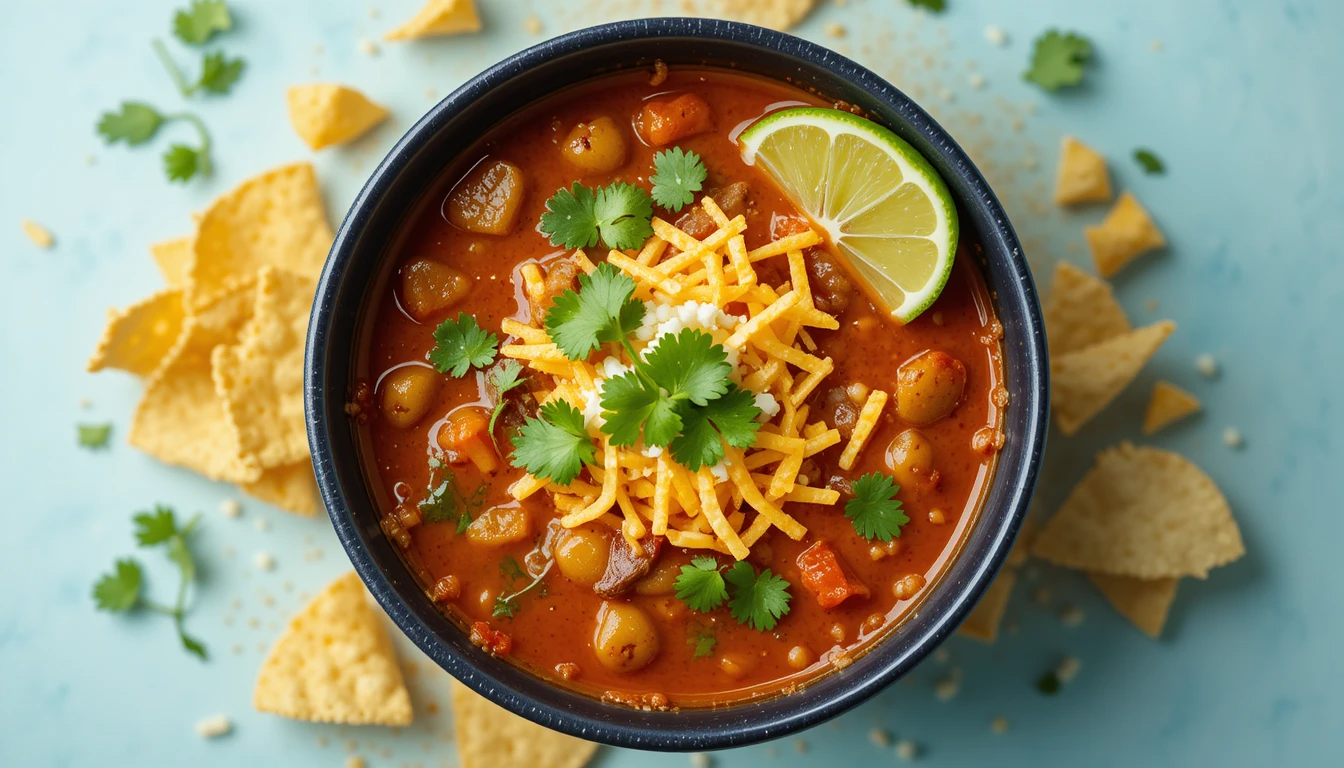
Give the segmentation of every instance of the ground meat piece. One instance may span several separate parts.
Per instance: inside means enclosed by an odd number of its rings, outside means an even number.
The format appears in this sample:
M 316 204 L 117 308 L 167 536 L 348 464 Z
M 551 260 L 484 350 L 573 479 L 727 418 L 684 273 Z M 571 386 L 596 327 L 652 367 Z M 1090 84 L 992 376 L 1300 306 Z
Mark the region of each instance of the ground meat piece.
M 729 219 L 745 214 L 749 205 L 750 187 L 747 182 L 736 182 L 725 187 L 719 187 L 707 191 L 704 195 L 714 199 Z M 697 204 L 681 216 L 676 222 L 677 227 L 698 240 L 713 234 L 718 228 L 717 223 Z
M 819 249 L 809 249 L 805 255 L 816 307 L 822 311 L 834 315 L 843 312 L 849 305 L 856 291 L 854 284 L 830 255 Z
M 652 565 L 657 558 L 664 540 L 662 537 L 649 537 L 642 540 L 637 551 L 622 539 L 615 540 L 611 546 L 605 572 L 593 588 L 596 593 L 607 598 L 618 597 L 630 589 L 634 583 L 648 573 Z
M 846 388 L 842 386 L 830 388 L 825 392 L 815 410 L 816 414 L 831 427 L 837 429 L 844 440 L 848 440 L 851 436 L 859 418 L 860 410 L 850 397 Z
M 568 258 L 562 258 L 551 262 L 546 268 L 546 272 L 543 281 L 543 290 L 540 296 L 530 297 L 532 314 L 534 321 L 539 324 L 556 297 L 560 295 L 567 290 L 575 290 L 577 286 L 576 279 L 581 270 L 576 262 Z

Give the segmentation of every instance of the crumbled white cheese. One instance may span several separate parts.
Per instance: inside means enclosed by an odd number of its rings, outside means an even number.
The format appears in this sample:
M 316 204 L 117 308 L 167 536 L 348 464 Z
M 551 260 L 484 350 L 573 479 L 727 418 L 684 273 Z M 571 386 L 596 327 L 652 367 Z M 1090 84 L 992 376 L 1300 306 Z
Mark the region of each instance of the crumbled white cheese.
M 1198 356 L 1195 361 L 1196 370 L 1203 376 L 1207 378 L 1213 378 L 1219 373 L 1219 367 L 1215 358 L 1210 354 L 1205 353 Z
M 1241 447 L 1244 441 L 1242 436 L 1238 429 L 1234 427 L 1227 427 L 1223 433 L 1223 441 L 1228 447 L 1236 449 Z
M 267 552 L 263 551 L 259 551 L 254 554 L 254 563 L 257 568 L 264 571 L 269 571 L 274 569 L 275 565 L 274 557 Z
M 661 456 L 664 452 L 664 448 L 657 446 L 642 446 L 640 449 L 640 453 L 646 457 L 655 459 Z
M 765 421 L 769 421 L 779 413 L 781 406 L 774 396 L 768 393 L 755 394 L 755 404 L 762 412 Z
M 224 715 L 217 714 L 200 720 L 195 726 L 195 730 L 198 736 L 205 738 L 215 738 L 230 734 L 232 727 L 231 721 Z
M 220 502 L 219 509 L 222 515 L 229 518 L 236 518 L 240 516 L 241 512 L 241 506 L 237 500 L 233 499 L 226 499 Z
M 672 305 L 655 302 L 645 302 L 645 315 L 640 328 L 636 330 L 636 338 L 648 343 L 646 352 L 655 348 L 661 336 L 678 333 L 687 328 L 708 332 L 733 329 L 743 318 L 725 313 L 713 304 L 694 300 L 677 305 Z
M 994 45 L 1002 46 L 1006 44 L 1007 40 L 1007 35 L 1003 29 L 995 25 L 991 25 L 986 27 L 984 34 L 987 41 Z
M 712 475 L 718 483 L 728 482 L 729 477 L 728 470 L 723 462 L 713 465 L 710 469 Z

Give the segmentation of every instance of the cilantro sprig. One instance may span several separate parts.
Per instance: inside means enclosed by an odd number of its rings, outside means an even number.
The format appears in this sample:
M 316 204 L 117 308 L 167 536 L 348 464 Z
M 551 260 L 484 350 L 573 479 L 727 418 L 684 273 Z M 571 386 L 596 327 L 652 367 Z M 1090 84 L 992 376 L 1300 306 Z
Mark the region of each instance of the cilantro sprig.
M 726 584 L 715 557 L 707 556 L 694 556 L 690 565 L 681 566 L 679 575 L 674 582 L 675 596 L 693 610 L 704 613 L 712 611 L 719 607 L 728 597 Z
M 458 318 L 446 320 L 437 327 L 433 335 L 436 342 L 435 348 L 428 353 L 428 360 L 441 373 L 449 374 L 456 378 L 463 377 L 471 367 L 486 368 L 494 362 L 499 342 L 497 336 L 482 329 L 472 316 L 460 311 Z
M 518 434 L 511 439 L 515 449 L 512 459 L 513 466 L 524 468 L 535 477 L 549 478 L 561 485 L 567 485 L 578 475 L 583 465 L 594 463 L 597 448 L 586 431 L 582 412 L 563 400 L 554 400 L 542 406 L 537 418 L 528 419 Z
M 504 395 L 527 382 L 522 376 L 523 366 L 515 360 L 510 359 L 503 362 L 500 367 L 492 371 L 488 377 L 488 381 L 495 391 L 496 402 L 492 410 L 488 425 L 488 430 L 493 442 L 496 423 L 507 403 Z
M 196 563 L 188 545 L 188 539 L 199 523 L 200 515 L 195 516 L 184 526 L 179 526 L 172 508 L 157 505 L 152 512 L 140 512 L 133 517 L 137 543 L 141 548 L 163 547 L 169 560 L 176 565 L 182 577 L 175 603 L 169 606 L 151 601 L 144 596 L 144 574 L 140 563 L 132 558 L 121 558 L 115 562 L 112 570 L 100 577 L 93 587 L 92 596 L 98 609 L 112 613 L 126 613 L 141 609 L 172 616 L 183 648 L 205 661 L 208 657 L 207 650 L 203 644 L 186 633 L 184 626 L 189 588 L 197 573 Z
M 163 156 L 164 172 L 171 181 L 186 181 L 198 175 L 208 178 L 212 172 L 210 135 L 201 119 L 191 112 L 163 113 L 147 103 L 128 101 L 122 103 L 119 110 L 102 113 L 95 129 L 108 145 L 123 142 L 130 146 L 138 146 L 151 140 L 164 125 L 175 122 L 189 123 L 196 131 L 200 143 L 194 146 L 180 143 L 172 144 Z
M 550 560 L 542 571 L 532 579 L 527 586 L 510 594 L 496 597 L 492 610 L 492 616 L 496 618 L 513 618 L 520 608 L 520 598 L 536 589 L 539 596 L 544 596 L 546 591 L 544 580 L 554 562 Z M 511 555 L 499 564 L 501 573 L 507 583 L 505 589 L 512 590 L 519 579 L 527 578 L 528 574 Z
M 676 597 L 696 612 L 707 613 L 717 609 L 727 602 L 732 617 L 740 623 L 760 631 L 768 631 L 774 628 L 780 618 L 788 613 L 791 599 L 789 582 L 769 569 L 758 572 L 747 562 L 739 561 L 723 572 L 714 558 L 710 556 L 693 557 L 690 565 L 683 566 L 674 584 Z
M 687 642 L 693 647 L 692 658 L 697 659 L 705 658 L 712 655 L 717 645 L 717 637 L 710 628 L 698 627 L 692 635 L 688 637 Z
M 846 502 L 845 514 L 851 521 L 856 533 L 871 542 L 875 537 L 885 543 L 901 535 L 901 527 L 908 523 L 909 519 L 902 509 L 902 502 L 895 498 L 900 489 L 889 476 L 875 472 L 862 475 L 853 485 L 855 497 Z
M 707 170 L 700 157 L 695 152 L 686 152 L 677 147 L 654 154 L 655 171 L 648 180 L 652 183 L 652 199 L 660 206 L 673 212 L 679 212 L 683 207 L 692 203 L 696 192 L 700 191 L 707 176 Z
M 484 482 L 469 494 L 464 493 L 458 484 L 456 476 L 441 459 L 432 457 L 428 461 L 431 480 L 425 498 L 418 505 L 422 520 L 427 523 L 447 522 L 456 524 L 458 534 L 464 533 L 484 504 L 488 489 Z
M 176 11 L 173 18 L 173 33 L 182 42 L 191 45 L 198 45 L 206 43 L 217 33 L 229 31 L 233 24 L 231 14 L 224 0 L 193 0 L 190 6 Z
M 646 311 L 644 304 L 632 296 L 636 288 L 635 281 L 604 261 L 593 273 L 579 276 L 580 291 L 567 290 L 557 297 L 545 317 L 544 325 L 552 341 L 570 360 L 583 360 L 604 343 L 622 343 L 633 357 L 633 350 L 629 347 L 628 336 L 640 327 Z
M 552 245 L 568 248 L 591 248 L 600 242 L 611 248 L 626 250 L 640 247 L 651 234 L 652 202 L 648 192 L 639 187 L 619 181 L 593 191 L 575 181 L 571 188 L 558 190 L 546 203 L 547 212 L 541 215 L 540 229 Z
M 642 431 L 647 445 L 666 446 L 683 430 L 685 404 L 704 405 L 726 393 L 732 368 L 726 361 L 726 351 L 707 334 L 694 329 L 684 329 L 676 335 L 666 337 L 637 364 L 634 371 L 613 378 L 604 384 L 602 402 L 604 423 L 601 429 L 615 445 L 630 446 L 637 442 Z
M 1092 44 L 1088 39 L 1072 32 L 1063 33 L 1057 30 L 1051 30 L 1036 39 L 1029 69 L 1022 75 L 1026 80 L 1035 83 L 1047 91 L 1052 92 L 1066 86 L 1076 86 L 1082 82 L 1086 65 L 1092 56 Z

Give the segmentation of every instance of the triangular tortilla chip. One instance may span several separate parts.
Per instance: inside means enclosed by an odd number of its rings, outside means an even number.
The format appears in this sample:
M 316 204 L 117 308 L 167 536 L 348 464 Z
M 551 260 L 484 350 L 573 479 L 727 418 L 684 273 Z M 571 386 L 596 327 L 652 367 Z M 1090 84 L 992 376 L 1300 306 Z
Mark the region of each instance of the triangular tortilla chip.
M 1072 491 L 1057 514 L 1045 526 L 1033 544 L 1032 555 L 1074 569 L 1147 579 L 1207 576 L 1208 570 L 1235 560 L 1245 554 L 1241 536 L 1226 501 L 1214 482 L 1199 468 L 1178 454 L 1124 442 L 1099 454 L 1096 464 Z
M 277 641 L 261 666 L 254 690 L 254 706 L 257 710 L 302 720 L 360 725 L 408 726 L 413 720 L 413 711 L 392 644 L 357 575 L 353 571 L 335 580 L 297 614 Z
M 313 84 L 288 88 L 287 96 L 288 110 L 291 123 L 299 137 L 315 151 L 331 145 L 345 143 L 361 136 L 388 117 L 387 109 L 371 101 L 357 90 L 339 84 Z
M 156 293 L 124 310 L 109 310 L 109 322 L 93 355 L 86 366 L 90 373 L 109 368 L 119 369 L 141 376 L 148 376 L 159 366 L 180 337 L 185 317 L 182 292 L 175 288 Z
M 406 40 L 434 36 L 451 35 L 480 31 L 481 24 L 474 0 L 428 0 L 421 10 L 411 19 L 399 27 L 386 33 L 384 39 L 390 41 Z
M 150 249 L 153 258 L 163 275 L 168 286 L 172 288 L 181 288 L 185 285 L 188 266 L 192 255 L 192 237 L 185 237 L 150 245 Z
M 1152 435 L 1172 423 L 1196 412 L 1202 407 L 1200 401 L 1190 393 L 1166 381 L 1158 381 L 1154 386 L 1145 414 L 1142 430 L 1145 435 Z
M 222 398 L 231 422 L 238 433 L 242 453 L 255 457 L 262 468 L 279 467 L 308 459 L 309 455 L 303 397 L 304 354 L 307 326 L 315 289 L 313 281 L 285 270 L 265 266 L 260 272 L 254 311 L 237 344 L 219 346 L 213 351 L 212 368 L 217 391 Z
M 1051 391 L 1052 411 L 1062 433 L 1067 436 L 1072 435 L 1124 390 L 1175 328 L 1173 321 L 1161 321 L 1092 346 L 1053 358 L 1051 362 Z
M 690 5 L 691 11 L 697 15 L 743 22 L 782 31 L 787 30 L 803 20 L 818 4 L 818 0 L 694 0 Z
M 986 643 L 994 643 L 996 638 L 1017 577 L 1016 568 L 1004 567 L 996 577 L 971 613 L 960 627 L 958 633 Z
M 1129 263 L 1142 254 L 1165 245 L 1166 241 L 1147 212 L 1131 193 L 1125 191 L 1099 227 L 1085 227 L 1085 236 L 1099 273 L 1109 279 Z
M 598 749 L 596 744 L 552 731 L 502 709 L 454 680 L 451 697 L 460 768 L 582 768 Z
M 264 266 L 277 266 L 314 280 L 323 266 L 333 239 L 312 164 L 300 163 L 278 168 L 251 179 L 217 199 L 204 213 L 199 223 L 187 279 L 189 307 L 197 307 L 209 301 L 210 297 L 252 277 Z
M 319 505 L 311 461 L 306 459 L 289 465 L 265 469 L 256 483 L 246 483 L 239 486 L 243 492 L 286 511 L 303 516 L 314 516 L 318 511 Z
M 1128 332 L 1131 327 L 1123 309 L 1115 299 L 1109 284 L 1088 274 L 1067 262 L 1059 262 L 1056 266 L 1048 298 L 1043 308 L 1047 339 L 1051 356 L 1063 355 L 1112 338 Z
M 1175 599 L 1179 580 L 1174 578 L 1147 580 L 1089 572 L 1088 577 L 1118 612 L 1151 638 L 1157 639 L 1163 630 L 1170 608 Z
M 1105 202 L 1111 200 L 1112 190 L 1104 157 L 1086 145 L 1070 136 L 1064 136 L 1061 142 L 1060 158 L 1054 194 L 1055 203 L 1062 206 L 1088 202 Z
M 250 281 L 220 296 L 184 322 L 181 336 L 160 365 L 147 379 L 144 392 L 134 415 L 128 438 L 129 444 L 167 463 L 187 467 L 211 479 L 240 483 L 255 482 L 260 478 L 262 469 L 255 460 L 241 454 L 236 430 L 227 417 L 222 399 L 217 396 L 211 369 L 211 351 L 222 344 L 235 342 L 253 310 L 255 287 Z

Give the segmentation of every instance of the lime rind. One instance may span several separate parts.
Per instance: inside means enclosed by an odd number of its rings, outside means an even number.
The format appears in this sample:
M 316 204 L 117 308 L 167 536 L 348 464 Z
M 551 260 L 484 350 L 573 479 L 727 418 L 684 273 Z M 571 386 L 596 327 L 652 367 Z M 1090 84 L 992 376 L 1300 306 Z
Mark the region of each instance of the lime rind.
M 856 269 L 886 301 L 891 315 L 906 324 L 933 304 L 951 275 L 960 225 L 949 190 L 925 157 L 890 130 L 863 118 L 833 109 L 806 107 L 778 111 L 751 125 L 739 138 L 742 158 L 749 166 L 757 163 L 782 186 L 787 195 L 826 230 L 833 244 L 853 261 Z M 928 245 L 933 247 L 935 258 L 927 257 Z M 894 221 L 907 226 L 904 230 L 891 226 Z

